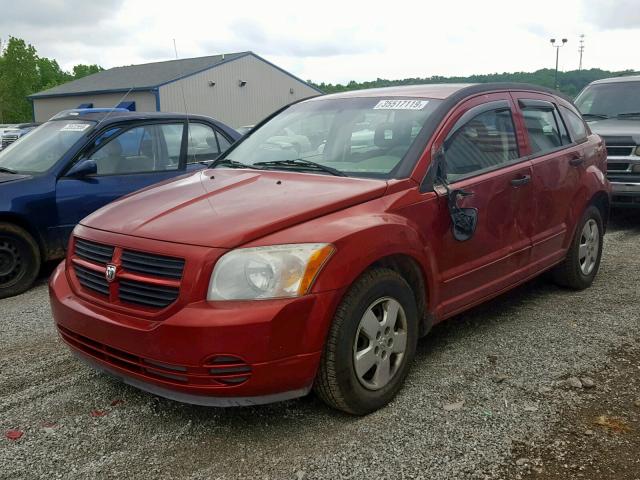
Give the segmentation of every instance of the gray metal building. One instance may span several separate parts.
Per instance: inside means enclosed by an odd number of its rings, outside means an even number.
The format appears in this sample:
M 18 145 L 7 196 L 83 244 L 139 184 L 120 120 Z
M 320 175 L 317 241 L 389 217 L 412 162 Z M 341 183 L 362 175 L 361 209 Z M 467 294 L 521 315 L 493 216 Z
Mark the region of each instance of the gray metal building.
M 61 110 L 84 107 L 109 107 L 120 106 L 138 111 L 186 112 L 191 113 L 211 116 L 233 127 L 255 124 L 279 108 L 294 101 L 323 93 L 310 85 L 252 52 L 241 52 L 112 68 L 32 95 L 34 121 L 46 121 Z

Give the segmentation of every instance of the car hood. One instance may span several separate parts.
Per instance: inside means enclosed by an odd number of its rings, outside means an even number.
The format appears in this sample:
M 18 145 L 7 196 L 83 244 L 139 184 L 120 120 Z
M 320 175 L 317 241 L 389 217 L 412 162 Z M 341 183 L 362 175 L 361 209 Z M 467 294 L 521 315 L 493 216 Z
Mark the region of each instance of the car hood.
M 84 219 L 81 224 L 91 228 L 140 237 L 201 246 L 232 248 L 298 223 L 382 196 L 387 188 L 386 181 L 278 171 L 258 171 L 223 169 L 209 169 L 134 193 L 106 206 Z
M 633 141 L 636 144 L 640 144 L 640 119 L 622 119 L 613 118 L 604 120 L 589 121 L 588 123 L 592 131 L 605 138 L 605 142 L 608 139 L 615 139 L 629 142 Z
M 30 177 L 29 175 L 17 174 L 13 174 L 0 172 L 0 184 L 4 183 L 13 182 L 18 180 L 22 180 Z

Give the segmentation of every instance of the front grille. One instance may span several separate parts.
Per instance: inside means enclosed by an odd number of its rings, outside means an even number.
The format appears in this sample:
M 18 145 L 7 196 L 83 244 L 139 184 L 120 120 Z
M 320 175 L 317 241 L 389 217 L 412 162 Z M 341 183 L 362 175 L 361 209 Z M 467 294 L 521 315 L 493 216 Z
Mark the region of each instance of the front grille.
M 112 260 L 114 249 L 114 247 L 92 242 L 78 238 L 75 238 L 75 254 L 82 259 L 92 262 L 104 265 Z
M 606 149 L 608 156 L 624 156 L 624 157 L 632 155 L 633 151 L 635 147 L 633 146 L 615 146 L 607 145 Z
M 181 279 L 184 268 L 184 260 L 172 257 L 163 256 L 146 253 L 124 250 L 122 256 L 122 267 L 127 271 L 141 273 L 164 278 Z
M 123 302 L 150 307 L 158 308 L 162 308 L 166 307 L 172 303 L 178 298 L 179 288 L 160 286 L 142 282 L 122 279 L 119 283 L 119 299 Z
M 4 148 L 16 141 L 19 137 L 19 135 L 6 135 L 6 134 L 2 136 L 2 142 L 1 140 L 2 148 Z
M 98 272 L 76 264 L 74 268 L 76 276 L 79 282 L 83 287 L 107 296 L 109 295 L 109 285 L 104 275 Z
M 73 253 L 71 260 L 78 282 L 89 294 L 98 293 L 107 297 L 107 301 L 124 306 L 136 306 L 146 310 L 161 310 L 176 302 L 180 293 L 180 285 L 185 265 L 184 259 L 149 253 L 122 249 L 122 247 L 104 244 L 75 237 Z M 107 265 L 116 267 L 115 277 L 107 281 L 106 275 Z
M 222 362 L 214 361 L 211 365 L 207 364 L 199 366 L 174 365 L 149 359 L 123 351 L 76 333 L 58 324 L 58 331 L 67 344 L 89 356 L 100 360 L 112 366 L 118 367 L 126 371 L 147 377 L 151 377 L 160 382 L 206 386 L 232 387 L 249 380 L 252 374 L 251 366 L 238 357 L 223 357 L 231 358 L 231 362 Z
M 607 169 L 608 172 L 625 172 L 629 170 L 630 163 L 610 162 L 608 162 Z

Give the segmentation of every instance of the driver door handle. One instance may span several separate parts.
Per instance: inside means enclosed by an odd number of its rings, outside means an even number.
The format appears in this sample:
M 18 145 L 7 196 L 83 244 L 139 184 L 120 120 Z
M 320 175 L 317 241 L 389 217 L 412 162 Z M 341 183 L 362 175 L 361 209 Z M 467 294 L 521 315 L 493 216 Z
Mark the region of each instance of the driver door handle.
M 522 175 L 522 176 L 511 180 L 511 182 L 510 182 L 512 186 L 517 187 L 523 186 L 529 184 L 531 180 L 531 176 L 529 175 Z

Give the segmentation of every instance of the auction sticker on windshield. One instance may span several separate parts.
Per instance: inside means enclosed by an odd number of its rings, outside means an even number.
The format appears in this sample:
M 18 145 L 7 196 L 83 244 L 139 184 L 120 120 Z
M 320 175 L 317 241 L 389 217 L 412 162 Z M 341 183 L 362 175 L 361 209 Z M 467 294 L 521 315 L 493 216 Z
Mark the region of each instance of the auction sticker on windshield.
M 406 99 L 387 99 L 381 100 L 374 106 L 374 109 L 382 109 L 405 110 L 421 110 L 428 104 L 428 100 Z
M 81 132 L 85 130 L 90 126 L 89 124 L 81 123 L 72 123 L 70 124 L 66 124 L 62 129 L 61 127 L 60 131 L 64 131 Z

